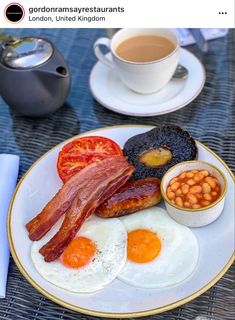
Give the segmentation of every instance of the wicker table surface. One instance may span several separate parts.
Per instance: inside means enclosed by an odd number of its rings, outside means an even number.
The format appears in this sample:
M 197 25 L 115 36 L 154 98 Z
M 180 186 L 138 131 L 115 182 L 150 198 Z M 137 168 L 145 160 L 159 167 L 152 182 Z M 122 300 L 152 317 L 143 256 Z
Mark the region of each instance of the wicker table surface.
M 23 175 L 32 163 L 40 156 L 54 146 L 64 140 L 85 131 L 106 126 L 125 124 L 147 124 L 152 125 L 167 124 L 176 124 L 186 129 L 197 139 L 205 144 L 218 154 L 229 166 L 234 173 L 235 170 L 235 154 L 234 150 L 235 132 L 235 61 L 234 42 L 235 30 L 231 30 L 227 37 L 211 41 L 209 45 L 209 52 L 205 54 L 200 53 L 194 45 L 187 48 L 196 54 L 205 66 L 207 77 L 204 88 L 199 97 L 184 108 L 173 113 L 157 117 L 139 118 L 125 116 L 114 113 L 104 108 L 92 98 L 88 86 L 88 78 L 92 67 L 96 61 L 92 51 L 92 45 L 99 36 L 106 35 L 106 30 L 96 29 L 17 29 L 5 31 L 21 36 L 36 35 L 48 38 L 55 43 L 68 62 L 72 73 L 73 81 L 71 92 L 65 105 L 54 114 L 46 118 L 36 120 L 24 117 L 11 111 L 0 97 L 0 153 L 11 153 L 18 154 L 21 158 L 19 178 Z M 66 319 L 96 319 L 66 309 L 50 301 L 39 293 L 24 279 L 11 257 L 10 262 L 6 299 L 0 299 L 0 319 L 31 319 L 43 320 Z M 196 299 L 181 307 L 165 313 L 149 317 L 153 319 L 190 320 L 197 316 L 204 316 L 212 320 L 222 320 L 235 319 L 234 310 L 234 277 L 235 265 L 208 291 Z

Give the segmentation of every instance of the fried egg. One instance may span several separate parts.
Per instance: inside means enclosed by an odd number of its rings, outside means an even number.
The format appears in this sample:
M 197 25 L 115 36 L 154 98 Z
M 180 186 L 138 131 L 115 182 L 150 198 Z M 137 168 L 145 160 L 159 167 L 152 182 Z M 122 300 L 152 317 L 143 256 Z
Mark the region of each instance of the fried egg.
M 127 242 L 127 261 L 124 267 L 118 276 L 119 279 L 131 285 L 142 288 L 163 288 L 176 285 L 184 280 L 192 274 L 197 264 L 199 253 L 199 248 L 197 239 L 189 228 L 179 224 L 169 217 L 165 210 L 157 207 L 146 209 L 132 215 L 120 218 L 128 233 Z
M 87 220 L 83 225 L 72 242 L 69 245 L 59 259 L 53 262 L 45 262 L 43 256 L 39 253 L 39 249 L 47 242 L 48 242 L 60 227 L 61 220 L 57 223 L 49 233 L 42 239 L 33 243 L 31 250 L 31 257 L 34 265 L 39 274 L 46 280 L 59 287 L 72 292 L 81 292 L 83 293 L 96 291 L 102 289 L 114 279 L 123 267 L 126 261 L 127 247 L 127 234 L 124 226 L 117 218 L 105 220 L 94 216 Z

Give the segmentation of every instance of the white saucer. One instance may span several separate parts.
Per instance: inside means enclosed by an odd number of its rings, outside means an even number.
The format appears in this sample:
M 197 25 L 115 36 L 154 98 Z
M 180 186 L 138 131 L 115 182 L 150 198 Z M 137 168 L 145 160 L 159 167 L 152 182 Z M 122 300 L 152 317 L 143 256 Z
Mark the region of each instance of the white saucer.
M 147 95 L 139 94 L 127 88 L 121 81 L 116 74 L 114 70 L 107 67 L 101 62 L 96 63 L 91 72 L 89 82 L 91 92 L 94 98 L 103 106 L 115 112 L 127 115 L 143 117 L 161 115 L 175 111 L 187 105 L 197 97 L 203 88 L 205 81 L 205 71 L 203 66 L 199 60 L 191 53 L 181 47 L 180 59 L 180 63 L 188 69 L 189 73 L 187 79 L 176 80 L 172 80 L 162 89 L 156 93 Z M 108 56 L 111 60 L 111 55 L 109 52 Z

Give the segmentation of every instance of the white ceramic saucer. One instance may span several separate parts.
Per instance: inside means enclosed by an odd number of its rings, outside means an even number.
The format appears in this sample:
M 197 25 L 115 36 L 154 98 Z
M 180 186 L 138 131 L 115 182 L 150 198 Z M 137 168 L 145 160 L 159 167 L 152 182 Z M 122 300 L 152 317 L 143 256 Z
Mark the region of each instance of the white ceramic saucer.
M 143 117 L 161 115 L 175 111 L 187 105 L 197 97 L 203 88 L 205 81 L 205 71 L 203 66 L 199 60 L 191 53 L 181 47 L 180 58 L 180 63 L 188 69 L 189 73 L 187 79 L 176 80 L 172 80 L 162 89 L 156 93 L 147 95 L 139 94 L 127 88 L 121 81 L 116 74 L 115 70 L 106 67 L 103 63 L 99 62 L 96 63 L 91 72 L 89 82 L 91 92 L 94 98 L 103 106 L 115 112 L 127 115 Z M 110 52 L 108 55 L 111 60 Z

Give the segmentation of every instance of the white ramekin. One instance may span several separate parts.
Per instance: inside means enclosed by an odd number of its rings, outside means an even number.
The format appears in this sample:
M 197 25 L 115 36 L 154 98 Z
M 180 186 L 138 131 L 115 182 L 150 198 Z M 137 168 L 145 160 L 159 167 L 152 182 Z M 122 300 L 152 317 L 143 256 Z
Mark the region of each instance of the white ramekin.
M 182 224 L 191 227 L 199 227 L 207 225 L 211 223 L 217 219 L 221 214 L 223 210 L 225 200 L 225 196 L 227 188 L 227 181 L 224 174 L 218 168 L 211 164 L 203 161 L 194 160 L 196 161 L 188 161 L 180 163 L 174 166 L 167 171 L 163 177 L 161 183 L 161 191 L 166 207 L 168 213 L 173 219 Z M 217 178 L 220 184 L 221 188 L 221 195 L 215 202 L 208 206 L 203 208 L 195 209 L 182 208 L 172 203 L 168 198 L 166 194 L 166 190 L 170 180 L 185 171 L 189 171 L 190 170 L 206 170 Z

